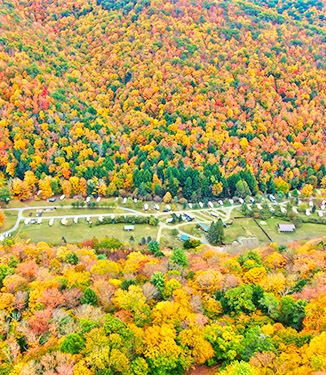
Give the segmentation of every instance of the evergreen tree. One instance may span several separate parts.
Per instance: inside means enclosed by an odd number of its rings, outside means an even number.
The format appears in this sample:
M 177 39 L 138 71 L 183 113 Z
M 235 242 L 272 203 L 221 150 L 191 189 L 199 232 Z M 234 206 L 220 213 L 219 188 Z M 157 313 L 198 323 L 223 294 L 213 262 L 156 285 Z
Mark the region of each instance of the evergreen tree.
M 224 243 L 225 236 L 224 233 L 224 228 L 223 223 L 221 219 L 220 219 L 216 222 L 212 222 L 212 223 L 208 232 L 207 237 L 209 243 L 216 246 L 221 245 Z

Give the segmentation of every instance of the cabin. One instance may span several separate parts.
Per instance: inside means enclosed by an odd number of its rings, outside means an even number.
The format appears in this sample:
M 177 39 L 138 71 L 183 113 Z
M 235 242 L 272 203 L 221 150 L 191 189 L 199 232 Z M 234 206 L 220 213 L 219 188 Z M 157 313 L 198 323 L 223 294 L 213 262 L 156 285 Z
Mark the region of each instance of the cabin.
M 125 225 L 124 227 L 124 231 L 134 231 L 135 227 L 134 225 Z
M 198 226 L 203 230 L 206 232 L 210 231 L 209 230 L 209 227 L 206 225 L 202 223 L 198 223 Z
M 277 225 L 280 233 L 293 233 L 295 230 L 295 225 L 293 224 L 279 224 Z

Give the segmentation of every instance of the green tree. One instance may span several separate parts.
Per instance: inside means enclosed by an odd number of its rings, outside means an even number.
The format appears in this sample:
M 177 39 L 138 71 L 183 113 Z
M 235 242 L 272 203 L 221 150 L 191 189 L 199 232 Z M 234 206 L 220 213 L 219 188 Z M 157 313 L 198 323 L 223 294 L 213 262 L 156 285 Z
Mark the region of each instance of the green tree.
M 0 188 L 0 206 L 1 204 L 1 203 L 6 204 L 8 204 L 10 202 L 11 198 L 10 192 L 8 188 L 7 187 L 4 187 Z
M 148 250 L 152 253 L 154 254 L 155 253 L 161 249 L 160 245 L 157 241 L 153 240 L 148 243 Z
M 61 346 L 61 351 L 72 354 L 79 354 L 84 347 L 85 349 L 85 343 L 84 339 L 78 334 L 76 333 L 72 333 L 66 337 Z
M 183 267 L 187 266 L 188 264 L 187 256 L 186 255 L 183 249 L 177 248 L 173 250 L 173 254 L 170 259 L 171 260 L 175 263 Z
M 242 284 L 241 286 L 228 290 L 225 294 L 224 298 L 221 299 L 221 302 L 224 309 L 238 313 L 242 312 L 249 313 L 256 310 L 256 308 L 252 300 L 253 296 L 253 289 L 250 285 Z
M 242 180 L 241 180 L 236 183 L 236 188 L 235 195 L 242 198 L 245 198 L 246 196 L 251 194 L 251 192 L 248 185 L 246 181 Z
M 283 324 L 289 327 L 293 328 L 297 330 L 302 330 L 303 326 L 303 321 L 305 317 L 305 307 L 309 301 L 299 300 L 295 301 L 292 297 L 288 296 L 284 296 L 281 300 L 281 304 L 279 313 L 277 319 Z
M 209 243 L 215 246 L 222 245 L 224 242 L 225 237 L 224 232 L 224 228 L 223 223 L 221 219 L 220 219 L 216 222 L 212 222 L 209 230 L 207 236 Z
M 98 298 L 96 294 L 92 289 L 88 287 L 88 288 L 85 289 L 83 297 L 81 300 L 82 303 L 85 304 L 89 304 L 95 306 L 98 300 Z

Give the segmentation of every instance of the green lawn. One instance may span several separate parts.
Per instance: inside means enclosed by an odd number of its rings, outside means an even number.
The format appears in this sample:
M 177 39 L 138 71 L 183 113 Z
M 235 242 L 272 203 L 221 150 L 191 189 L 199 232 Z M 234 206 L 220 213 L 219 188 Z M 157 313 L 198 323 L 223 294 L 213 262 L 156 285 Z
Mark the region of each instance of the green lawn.
M 169 229 L 163 229 L 162 232 L 161 240 L 161 244 L 168 247 L 183 247 L 183 241 L 180 240 L 180 235 L 176 237 L 172 236 L 171 230 Z
M 308 223 L 304 223 L 301 228 L 297 228 L 294 233 L 289 233 L 287 234 L 283 233 L 279 233 L 277 226 L 278 223 L 284 223 L 281 219 L 274 218 L 268 220 L 267 225 L 263 227 L 269 234 L 273 240 L 273 242 L 277 242 L 279 244 L 285 244 L 289 242 L 297 240 L 310 239 L 326 236 L 326 225 Z
M 326 235 L 326 227 L 325 225 L 305 223 L 293 233 L 279 233 L 277 226 L 278 223 L 283 223 L 282 219 L 276 218 L 265 220 L 266 224 L 262 226 L 272 239 L 272 241 L 282 245 L 292 241 L 322 237 Z M 239 238 L 240 236 L 245 237 L 257 237 L 261 244 L 266 244 L 270 242 L 266 236 L 262 231 L 255 223 L 253 219 L 247 218 L 243 219 L 235 219 L 233 225 L 227 227 L 225 230 L 226 243 L 231 243 Z M 260 220 L 258 220 L 259 224 Z
M 249 218 L 242 219 L 235 219 L 232 225 L 226 227 L 225 232 L 225 243 L 231 243 L 236 240 L 240 237 L 257 237 L 259 241 L 264 243 L 269 242 L 265 235 L 255 223 L 253 219 Z
M 95 226 L 94 224 L 91 226 L 87 224 L 86 220 L 80 219 L 78 224 L 73 224 L 72 220 L 67 220 L 67 226 L 62 226 L 59 219 L 55 221 L 52 227 L 49 227 L 48 220 L 39 225 L 33 224 L 26 226 L 22 223 L 14 234 L 14 236 L 25 238 L 30 238 L 35 243 L 43 241 L 48 243 L 57 245 L 62 243 L 62 236 L 64 236 L 68 243 L 79 243 L 93 238 L 94 236 L 98 238 L 104 238 L 105 236 L 118 238 L 122 242 L 128 242 L 132 235 L 135 239 L 135 243 L 138 243 L 142 237 L 146 237 L 151 236 L 154 240 L 156 237 L 158 228 L 152 226 L 141 224 L 135 225 L 135 231 L 129 232 L 124 231 L 123 228 L 125 224 L 111 224 Z
M 187 233 L 196 237 L 201 237 L 204 233 L 205 232 L 198 228 L 196 228 L 196 224 L 187 224 L 189 225 L 180 226 L 179 229 L 183 232 Z
M 42 213 L 42 217 L 56 216 L 64 216 L 69 215 L 73 216 L 78 215 L 82 215 L 103 214 L 110 214 L 125 213 L 132 214 L 129 212 L 121 209 L 105 208 L 90 209 L 84 208 L 78 209 L 70 208 L 64 209 L 66 208 L 58 208 L 50 212 L 44 212 Z M 31 211 L 26 211 L 24 212 L 24 216 L 28 216 L 30 212 L 35 216 L 36 216 L 36 210 L 29 210 Z
M 8 204 L 6 208 L 21 208 L 28 207 L 47 206 L 55 206 L 65 205 L 70 206 L 74 201 L 75 203 L 76 199 L 69 198 L 65 199 L 61 202 L 58 196 L 55 202 L 48 202 L 45 200 L 30 200 L 22 202 L 19 200 L 13 200 Z M 110 203 L 111 205 L 114 201 L 114 198 L 102 198 L 100 202 L 100 204 L 105 204 Z
M 5 219 L 3 226 L 0 229 L 0 233 L 1 233 L 5 232 L 13 227 L 17 221 L 18 213 L 14 211 L 4 211 Z

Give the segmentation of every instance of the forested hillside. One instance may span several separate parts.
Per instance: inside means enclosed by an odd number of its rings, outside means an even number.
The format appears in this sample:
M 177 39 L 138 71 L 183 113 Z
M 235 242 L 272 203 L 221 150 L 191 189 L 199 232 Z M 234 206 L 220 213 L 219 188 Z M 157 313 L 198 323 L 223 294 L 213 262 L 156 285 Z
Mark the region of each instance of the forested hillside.
M 168 191 L 174 196 L 181 194 L 188 199 L 223 197 L 235 193 L 235 182 L 245 179 L 254 195 L 259 190 L 272 193 L 279 189 L 300 188 L 307 184 L 314 188 L 326 185 L 325 82 L 326 11 L 322 1 L 217 1 L 97 0 L 22 0 L 1 2 L 0 18 L 0 177 L 10 180 L 13 197 L 26 199 L 40 188 L 44 198 L 63 191 L 68 196 L 74 194 L 76 189 L 83 194 L 111 195 L 125 192 L 147 197 L 162 196 Z
M 56 248 L 43 242 L 36 245 L 27 242 L 14 244 L 9 239 L 0 248 L 0 332 L 0 373 L 16 375 L 182 375 L 194 365 L 214 366 L 217 373 L 222 375 L 310 375 L 323 374 L 326 369 L 326 335 L 325 238 L 304 243 L 294 243 L 288 247 L 271 244 L 268 248 L 254 250 L 237 256 L 231 256 L 203 246 L 188 250 L 160 248 L 154 241 L 143 247 L 124 245 L 113 239 L 105 238 L 101 240 L 94 239 L 79 245 L 67 245 Z

